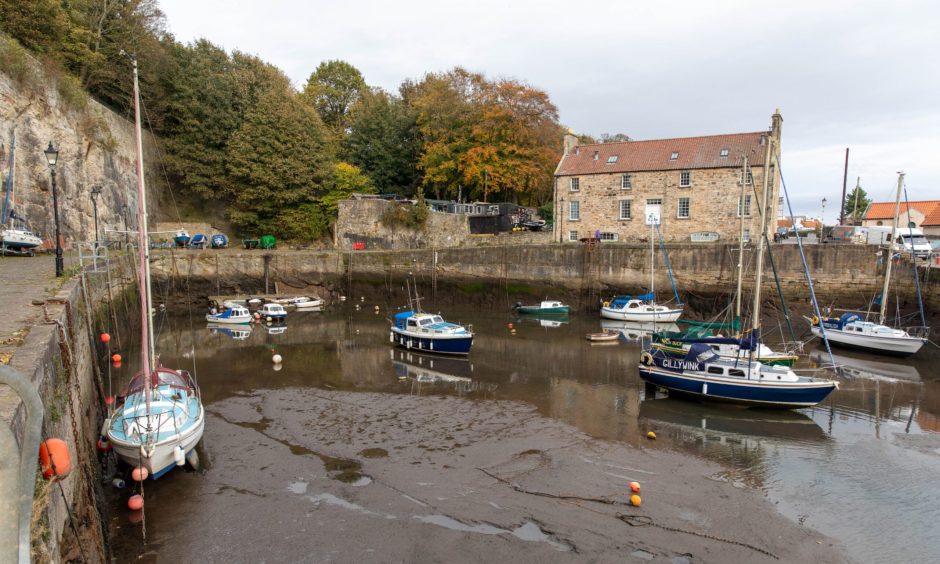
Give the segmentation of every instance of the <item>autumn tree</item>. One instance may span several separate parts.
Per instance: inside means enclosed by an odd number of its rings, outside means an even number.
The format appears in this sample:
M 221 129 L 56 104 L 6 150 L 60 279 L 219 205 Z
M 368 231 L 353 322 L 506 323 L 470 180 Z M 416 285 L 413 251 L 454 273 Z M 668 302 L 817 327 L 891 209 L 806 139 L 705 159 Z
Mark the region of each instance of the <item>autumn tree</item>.
M 303 98 L 315 108 L 324 123 L 339 137 L 346 131 L 349 125 L 348 116 L 350 110 L 361 94 L 367 87 L 361 72 L 352 65 L 344 61 L 338 60 L 329 60 L 321 63 L 309 77 L 303 91 Z
M 417 160 L 420 149 L 415 111 L 400 98 L 379 89 L 364 91 L 350 113 L 349 132 L 343 142 L 342 154 L 348 162 L 358 166 L 370 179 L 377 191 L 385 193 L 413 194 L 418 181 Z

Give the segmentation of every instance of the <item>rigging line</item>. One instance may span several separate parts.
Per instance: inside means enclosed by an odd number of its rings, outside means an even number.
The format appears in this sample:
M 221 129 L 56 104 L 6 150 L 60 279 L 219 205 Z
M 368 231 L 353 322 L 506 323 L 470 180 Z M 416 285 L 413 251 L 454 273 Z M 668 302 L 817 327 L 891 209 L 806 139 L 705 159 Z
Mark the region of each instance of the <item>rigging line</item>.
M 809 271 L 801 237 L 798 230 L 794 230 L 796 236 L 801 258 L 809 288 L 813 307 L 816 318 L 820 320 L 819 324 L 821 335 L 832 364 L 835 364 L 830 345 L 825 328 L 822 322 L 822 317 L 816 296 L 812 278 Z M 781 184 L 789 212 L 791 223 L 795 223 L 795 219 L 792 208 L 792 203 L 789 197 L 784 178 L 778 149 L 775 156 L 777 163 L 777 171 L 780 175 Z M 764 163 L 769 170 L 769 163 Z
M 910 205 L 908 199 L 906 184 L 904 188 L 904 193 L 908 222 L 908 227 L 910 238 L 912 265 L 914 278 L 918 299 L 919 312 L 921 320 L 922 326 L 927 327 L 925 315 L 918 269 L 917 264 L 917 258 L 914 247 L 914 242 L 913 227 L 911 227 L 910 214 Z
M 166 184 L 167 191 L 169 192 L 174 209 L 176 213 L 176 217 L 179 223 L 182 224 L 182 219 L 172 186 L 169 181 L 168 174 L 163 156 L 162 151 L 158 151 L 160 166 L 163 173 Z M 140 102 L 141 109 L 143 110 L 148 129 L 151 135 L 156 139 L 158 137 L 154 134 L 152 124 L 147 107 L 142 99 Z

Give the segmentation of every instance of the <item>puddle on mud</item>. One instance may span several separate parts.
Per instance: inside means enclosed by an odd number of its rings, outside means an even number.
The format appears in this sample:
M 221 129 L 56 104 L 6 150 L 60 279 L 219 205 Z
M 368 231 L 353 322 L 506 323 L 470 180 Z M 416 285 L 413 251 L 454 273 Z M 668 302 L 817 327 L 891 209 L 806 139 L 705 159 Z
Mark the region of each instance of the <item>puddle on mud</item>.
M 388 452 L 384 449 L 380 448 L 369 448 L 363 450 L 358 453 L 361 456 L 365 458 L 384 458 L 388 456 Z
M 436 514 L 434 515 L 417 515 L 412 518 L 419 521 L 462 532 L 496 535 L 501 534 L 510 534 L 515 537 L 528 542 L 546 542 L 557 550 L 567 552 L 573 550 L 568 544 L 554 540 L 536 523 L 532 521 L 527 521 L 515 529 L 505 529 L 487 524 L 481 524 L 469 525 L 444 515 Z

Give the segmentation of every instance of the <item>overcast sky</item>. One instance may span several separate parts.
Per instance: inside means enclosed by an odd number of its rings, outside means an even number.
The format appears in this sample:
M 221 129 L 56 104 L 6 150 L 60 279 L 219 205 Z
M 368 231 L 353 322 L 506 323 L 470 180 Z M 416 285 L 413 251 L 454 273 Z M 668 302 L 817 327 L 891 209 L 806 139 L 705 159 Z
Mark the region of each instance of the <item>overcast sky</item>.
M 340 58 L 359 68 L 368 83 L 395 92 L 402 80 L 459 66 L 494 77 L 515 77 L 547 92 L 559 109 L 561 123 L 581 134 L 624 133 L 638 140 L 766 130 L 776 107 L 784 116 L 782 170 L 796 213 L 819 217 L 826 197 L 825 223 L 837 220 L 846 147 L 850 147 L 849 191 L 859 175 L 863 186 L 876 201 L 893 201 L 898 171 L 905 170 L 909 199 L 940 199 L 940 4 L 927 0 L 750 2 L 697 0 L 588 2 L 544 0 L 404 1 L 315 2 L 292 0 L 160 0 L 171 32 L 183 43 L 202 37 L 226 48 L 254 54 L 284 70 L 299 89 L 321 61 Z

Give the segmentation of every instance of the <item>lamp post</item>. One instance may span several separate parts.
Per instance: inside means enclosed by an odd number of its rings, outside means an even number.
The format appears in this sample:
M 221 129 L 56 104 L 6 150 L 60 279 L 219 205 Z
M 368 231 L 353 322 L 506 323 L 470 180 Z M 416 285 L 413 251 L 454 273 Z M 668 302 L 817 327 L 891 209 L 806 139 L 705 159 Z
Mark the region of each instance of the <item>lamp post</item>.
M 822 224 L 824 224 L 825 204 L 826 205 L 827 200 L 824 196 L 821 201 L 822 204 L 822 208 L 820 222 Z
M 98 224 L 97 203 L 97 197 L 101 194 L 101 190 L 100 186 L 96 185 L 92 189 L 90 193 L 92 200 L 93 204 L 94 222 L 94 233 L 95 237 L 94 242 L 96 250 L 98 248 L 99 236 Z
M 56 172 L 56 164 L 58 156 L 58 152 L 50 141 L 48 147 L 44 152 L 50 169 L 51 175 L 53 198 L 54 212 L 55 242 L 56 246 L 55 251 L 55 269 L 56 277 L 61 277 L 64 273 L 64 264 L 61 243 L 59 217 L 57 199 Z

